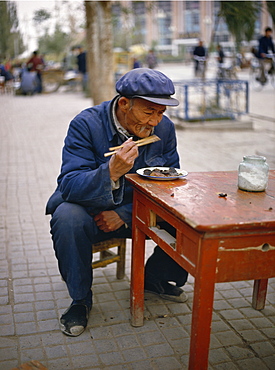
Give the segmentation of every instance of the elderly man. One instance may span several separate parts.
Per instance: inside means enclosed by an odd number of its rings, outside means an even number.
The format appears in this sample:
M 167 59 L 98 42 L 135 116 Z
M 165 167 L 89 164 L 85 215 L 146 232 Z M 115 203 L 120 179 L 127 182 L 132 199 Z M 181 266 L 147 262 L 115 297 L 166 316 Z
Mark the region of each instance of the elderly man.
M 170 96 L 175 93 L 172 81 L 159 71 L 140 67 L 127 73 L 116 83 L 117 96 L 112 100 L 84 110 L 71 121 L 63 150 L 62 166 L 57 188 L 47 203 L 47 214 L 52 214 L 51 231 L 54 247 L 61 275 L 66 283 L 72 302 L 60 319 L 61 329 L 66 335 L 76 336 L 82 333 L 87 325 L 88 318 L 92 305 L 92 272 L 91 265 L 92 255 L 91 244 L 115 237 L 131 237 L 132 201 L 132 188 L 124 179 L 125 174 L 147 166 L 164 166 L 179 167 L 179 158 L 176 147 L 176 139 L 174 125 L 164 114 L 167 106 L 178 106 L 178 101 Z M 183 269 L 157 246 L 147 261 L 145 268 L 145 290 L 159 295 L 163 298 L 181 302 L 187 301 L 187 297 L 181 288 L 187 280 L 187 272 Z M 160 141 L 138 148 L 135 141 L 154 134 L 160 137 Z M 107 158 L 103 155 L 111 147 L 123 144 L 125 145 L 113 156 Z M 161 225 L 173 233 L 173 228 L 169 225 Z

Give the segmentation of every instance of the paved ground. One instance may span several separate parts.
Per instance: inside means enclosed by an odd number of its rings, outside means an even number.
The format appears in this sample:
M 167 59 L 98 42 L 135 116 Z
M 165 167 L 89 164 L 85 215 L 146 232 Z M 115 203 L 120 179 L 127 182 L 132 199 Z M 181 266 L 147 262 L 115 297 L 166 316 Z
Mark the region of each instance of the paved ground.
M 90 100 L 83 97 L 81 93 L 62 93 L 30 97 L 0 96 L 1 163 L 0 184 L 1 209 L 0 214 L 0 370 L 8 370 L 31 359 L 38 360 L 51 370 L 104 369 L 153 369 L 166 370 L 187 368 L 193 289 L 193 279 L 191 275 L 185 288 L 189 298 L 186 304 L 169 303 L 150 295 L 146 295 L 146 321 L 142 328 L 132 328 L 129 322 L 129 283 L 130 245 L 127 246 L 127 277 L 120 281 L 116 280 L 114 266 L 95 270 L 94 303 L 87 330 L 78 338 L 68 338 L 59 331 L 58 318 L 70 302 L 65 285 L 60 279 L 49 233 L 49 217 L 44 215 L 45 202 L 55 188 L 56 178 L 59 171 L 62 145 L 70 119 L 82 109 L 90 106 Z M 265 310 L 257 311 L 251 308 L 252 281 L 216 284 L 209 364 L 209 369 L 275 370 L 275 278 L 270 280 Z M 178 129 L 179 149 L 183 169 L 190 171 L 219 170 L 236 170 L 244 154 L 266 153 L 270 167 L 275 168 L 274 157 L 275 119 L 275 91 L 268 87 L 260 93 L 250 93 L 251 112 L 270 118 L 253 120 L 253 130 L 208 129 L 204 124 L 198 129 Z M 170 66 L 162 66 L 162 70 L 171 76 L 190 73 L 185 69 L 176 70 Z M 153 247 L 152 242 L 148 242 L 148 255 Z

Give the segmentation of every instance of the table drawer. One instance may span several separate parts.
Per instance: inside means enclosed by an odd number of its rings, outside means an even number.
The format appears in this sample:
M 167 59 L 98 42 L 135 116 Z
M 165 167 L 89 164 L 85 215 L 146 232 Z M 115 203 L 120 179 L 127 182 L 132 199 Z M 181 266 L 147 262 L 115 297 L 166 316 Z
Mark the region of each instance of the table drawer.
M 275 276 L 275 235 L 253 235 L 249 236 L 243 236 L 232 238 L 222 239 L 219 244 L 216 273 L 216 282 L 248 280 L 263 279 L 273 277 Z

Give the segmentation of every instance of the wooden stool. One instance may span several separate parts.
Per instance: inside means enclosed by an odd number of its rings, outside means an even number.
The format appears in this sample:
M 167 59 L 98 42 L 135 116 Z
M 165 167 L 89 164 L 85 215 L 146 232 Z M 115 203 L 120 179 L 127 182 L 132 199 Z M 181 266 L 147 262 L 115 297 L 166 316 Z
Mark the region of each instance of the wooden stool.
M 26 363 L 25 363 L 19 366 L 19 367 L 13 368 L 10 370 L 48 370 L 48 368 L 47 368 L 38 361 L 34 360 L 31 361 Z
M 92 245 L 93 253 L 99 252 L 100 256 L 98 260 L 92 262 L 92 268 L 94 269 L 100 267 L 104 267 L 112 263 L 117 263 L 117 270 L 116 275 L 117 279 L 123 279 L 125 275 L 125 264 L 126 242 L 126 238 L 114 238 L 102 242 L 96 243 Z M 109 249 L 117 247 L 117 254 Z
M 3 95 L 5 92 L 5 78 L 4 76 L 0 76 L 0 91 Z

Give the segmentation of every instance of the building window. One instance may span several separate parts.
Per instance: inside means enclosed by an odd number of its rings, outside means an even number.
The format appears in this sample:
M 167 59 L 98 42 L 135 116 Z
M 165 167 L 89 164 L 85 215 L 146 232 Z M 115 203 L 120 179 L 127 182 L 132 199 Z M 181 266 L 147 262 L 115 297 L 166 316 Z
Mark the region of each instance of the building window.
M 156 18 L 157 16 L 158 32 L 158 41 L 159 45 L 170 45 L 172 41 L 172 36 L 171 27 L 172 23 L 171 6 L 171 1 L 158 1 L 157 4 L 158 8 Z
M 200 6 L 199 1 L 186 1 L 185 4 L 185 12 L 184 17 L 185 23 L 184 21 L 185 27 L 185 31 L 184 29 L 185 34 L 190 34 L 199 33 L 200 31 Z
M 146 29 L 146 9 L 145 2 L 139 1 L 135 2 L 132 2 L 133 20 L 134 24 L 133 33 L 133 44 L 141 44 L 145 43 Z

